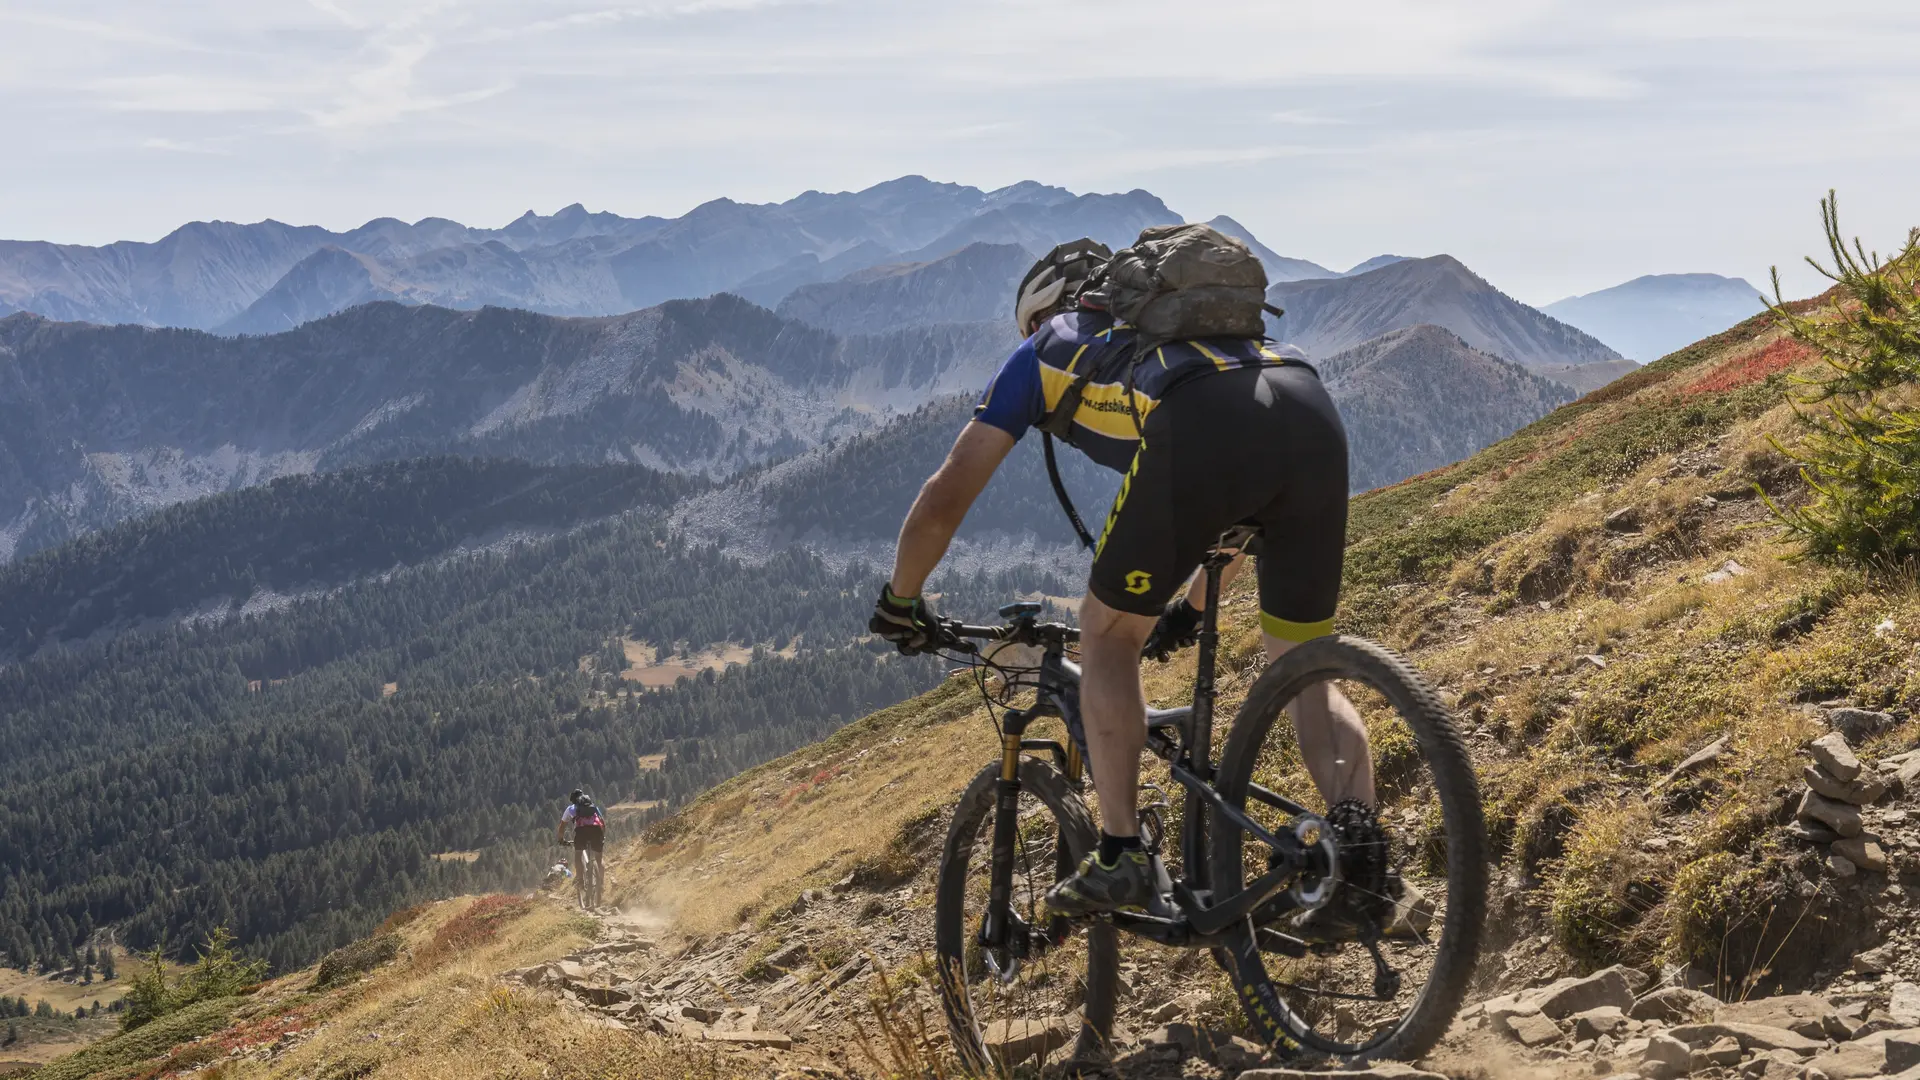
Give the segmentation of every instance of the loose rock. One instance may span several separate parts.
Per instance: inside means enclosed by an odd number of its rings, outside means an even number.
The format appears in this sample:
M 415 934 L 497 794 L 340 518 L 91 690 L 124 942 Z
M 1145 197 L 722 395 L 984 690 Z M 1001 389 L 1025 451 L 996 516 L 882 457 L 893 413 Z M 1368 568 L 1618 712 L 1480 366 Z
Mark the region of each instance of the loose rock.
M 1853 780 L 1861 773 L 1861 765 L 1842 734 L 1834 731 L 1810 742 L 1809 749 L 1816 761 L 1832 776 L 1844 782 Z
M 1826 861 L 1830 871 L 1836 878 L 1847 879 L 1854 877 L 1858 872 L 1858 867 L 1852 861 L 1837 853 L 1830 853 Z
M 1507 1031 L 1517 1041 L 1530 1048 L 1557 1041 L 1563 1037 L 1564 1033 L 1560 1026 L 1543 1013 L 1533 1013 L 1510 1017 L 1507 1023 Z
M 1743 1056 L 1741 1045 L 1736 1039 L 1724 1036 L 1705 1049 L 1692 1051 L 1690 1055 L 1690 1069 L 1695 1072 L 1714 1066 L 1728 1066 L 1738 1064 Z
M 1698 1018 L 1711 1017 L 1721 1004 L 1719 1000 L 1708 994 L 1683 987 L 1668 987 L 1648 993 L 1634 1003 L 1628 1014 L 1634 1020 L 1651 1021 L 1667 1024 L 1691 1021 Z
M 1564 1019 L 1578 1013 L 1610 1005 L 1623 1011 L 1632 1008 L 1633 998 L 1623 971 L 1617 968 L 1610 968 L 1586 977 L 1562 979 L 1527 996 L 1534 997 L 1540 1011 L 1552 1019 Z
M 1889 713 L 1848 707 L 1831 709 L 1825 715 L 1825 720 L 1833 730 L 1842 734 L 1850 744 L 1858 744 L 1896 725 L 1896 719 Z
M 1715 1011 L 1714 1018 L 1717 1022 L 1750 1024 L 1785 1029 L 1811 1039 L 1844 1038 L 1847 1033 L 1833 1005 L 1825 998 L 1808 994 L 1796 994 L 1757 999 L 1725 1005 Z
M 1571 1018 L 1574 1028 L 1574 1039 L 1579 1040 L 1593 1040 L 1605 1036 L 1618 1036 L 1629 1026 L 1630 1021 L 1625 1012 L 1618 1007 L 1608 1005 L 1574 1014 Z
M 1730 737 L 1723 735 L 1687 758 L 1677 765 L 1666 777 L 1665 782 L 1671 783 L 1682 777 L 1702 771 L 1720 761 L 1725 755 Z
M 1663 1066 L 1662 1072 L 1669 1076 L 1683 1074 L 1691 1070 L 1691 1049 L 1685 1042 L 1667 1035 L 1657 1035 L 1649 1039 L 1648 1045 L 1642 1056 L 1643 1065 Z
M 1802 799 L 1797 812 L 1799 817 L 1822 823 L 1842 838 L 1860 835 L 1864 828 L 1859 810 L 1853 805 L 1827 798 L 1809 789 Z
M 1842 839 L 1834 842 L 1832 849 L 1833 854 L 1844 858 L 1859 868 L 1872 872 L 1884 872 L 1887 868 L 1886 855 L 1877 838 L 1869 834 Z
M 1892 987 L 1887 1011 L 1893 1020 L 1910 1025 L 1920 1025 L 1920 987 L 1910 982 L 1899 982 Z
M 1744 1050 L 1759 1051 L 1780 1049 L 1803 1055 L 1811 1055 L 1825 1049 L 1825 1040 L 1815 1040 L 1783 1028 L 1748 1023 L 1715 1021 L 1710 1023 L 1687 1025 L 1674 1028 L 1668 1034 L 1692 1047 L 1706 1047 L 1722 1038 L 1731 1037 L 1738 1041 Z
M 1827 773 L 1825 769 L 1817 765 L 1809 764 L 1803 768 L 1803 776 L 1810 789 L 1827 798 L 1859 806 L 1871 804 L 1883 796 L 1887 790 L 1887 783 L 1876 776 L 1861 776 L 1851 781 L 1841 781 Z
M 1010 1069 L 1036 1056 L 1043 1057 L 1067 1042 L 1067 1025 L 1058 1021 L 1043 1021 L 1022 1018 L 996 1021 L 988 1025 L 981 1035 L 987 1050 L 1005 1068 Z

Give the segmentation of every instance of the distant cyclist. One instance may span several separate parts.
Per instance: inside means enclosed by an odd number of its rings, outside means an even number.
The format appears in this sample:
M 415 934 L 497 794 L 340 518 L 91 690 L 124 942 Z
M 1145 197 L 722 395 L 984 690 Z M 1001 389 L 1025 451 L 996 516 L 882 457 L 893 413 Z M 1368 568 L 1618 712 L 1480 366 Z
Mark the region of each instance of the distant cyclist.
M 574 868 L 576 880 L 584 874 L 583 849 L 591 852 L 596 861 L 603 850 L 605 832 L 605 819 L 593 799 L 579 788 L 570 793 L 570 800 L 561 817 L 556 833 L 556 842 L 565 844 L 567 827 L 571 825 L 573 830 Z

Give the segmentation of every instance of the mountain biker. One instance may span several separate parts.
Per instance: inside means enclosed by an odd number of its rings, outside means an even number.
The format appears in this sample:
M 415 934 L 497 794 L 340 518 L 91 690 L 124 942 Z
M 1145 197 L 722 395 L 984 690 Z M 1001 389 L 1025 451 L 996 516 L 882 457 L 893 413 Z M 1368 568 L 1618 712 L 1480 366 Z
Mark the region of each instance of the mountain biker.
M 569 795 L 569 802 L 562 815 L 556 831 L 556 843 L 564 843 L 568 824 L 573 826 L 574 869 L 576 878 L 584 873 L 582 850 L 591 850 L 597 858 L 602 852 L 605 833 L 605 820 L 593 799 L 580 789 L 574 789 Z
M 1340 418 L 1314 370 L 1297 350 L 1255 338 L 1167 342 L 1141 359 L 1129 380 L 1086 384 L 1073 418 L 1072 443 L 1096 462 L 1125 475 L 1098 542 L 1081 607 L 1081 707 L 1091 775 L 1099 800 L 1099 847 L 1047 895 L 1048 906 L 1067 914 L 1162 910 L 1151 862 L 1140 841 L 1136 798 L 1146 705 L 1139 672 L 1144 645 L 1161 658 L 1196 639 L 1205 590 L 1194 572 L 1225 529 L 1247 520 L 1263 528 L 1257 570 L 1262 634 L 1269 660 L 1331 629 L 1340 583 L 1347 511 L 1347 443 Z M 869 628 L 909 653 L 939 647 L 940 639 L 921 589 L 974 501 L 1020 437 L 1056 407 L 1077 372 L 1093 371 L 1130 342 L 1133 330 L 1104 311 L 1097 288 L 1081 291 L 1108 256 L 1104 244 L 1083 240 L 1061 245 L 1035 264 L 1018 287 L 1014 321 L 1025 339 L 993 378 L 941 467 L 926 481 L 900 529 L 893 574 L 883 589 Z M 1376 829 L 1370 752 L 1364 723 L 1345 696 L 1323 682 L 1289 705 L 1304 763 L 1330 809 L 1328 814 Z M 1245 553 L 1228 568 L 1228 579 L 1240 569 Z

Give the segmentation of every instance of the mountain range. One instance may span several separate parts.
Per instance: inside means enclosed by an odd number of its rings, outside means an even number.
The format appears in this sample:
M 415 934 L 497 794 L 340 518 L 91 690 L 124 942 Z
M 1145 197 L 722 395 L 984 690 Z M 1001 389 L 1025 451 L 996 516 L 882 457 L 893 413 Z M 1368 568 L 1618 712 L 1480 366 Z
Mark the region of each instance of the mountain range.
M 1728 328 L 1760 311 L 1764 305 L 1757 289 L 1743 279 L 1699 273 L 1648 275 L 1604 290 L 1556 301 L 1541 310 L 1610 344 L 1624 355 L 1642 363 L 1651 362 L 1694 341 Z

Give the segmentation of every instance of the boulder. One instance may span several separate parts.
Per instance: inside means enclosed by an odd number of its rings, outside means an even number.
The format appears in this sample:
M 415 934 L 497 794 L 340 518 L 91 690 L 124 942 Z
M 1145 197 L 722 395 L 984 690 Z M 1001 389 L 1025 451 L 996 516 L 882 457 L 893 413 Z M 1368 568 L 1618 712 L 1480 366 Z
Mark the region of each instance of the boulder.
M 1782 828 L 1790 837 L 1810 843 L 1819 844 L 1828 844 L 1841 837 L 1827 826 L 1817 822 L 1797 818 Z
M 1886 794 L 1888 784 L 1877 776 L 1860 776 L 1851 781 L 1841 781 L 1830 775 L 1821 766 L 1809 764 L 1803 767 L 1803 778 L 1810 789 L 1827 798 L 1859 806 L 1871 804 Z
M 1706 1047 L 1723 1038 L 1730 1037 L 1739 1042 L 1744 1051 L 1785 1050 L 1804 1056 L 1815 1054 L 1826 1048 L 1826 1041 L 1813 1039 L 1784 1028 L 1740 1022 L 1715 1022 L 1679 1026 L 1670 1030 L 1669 1035 L 1693 1047 Z
M 1827 999 L 1811 994 L 1797 994 L 1755 999 L 1721 1006 L 1714 1013 L 1714 1020 L 1719 1022 L 1751 1024 L 1786 1029 L 1811 1039 L 1846 1038 L 1847 1032 L 1834 1007 Z
M 1022 1018 L 995 1021 L 986 1026 L 982 1034 L 984 1044 L 1001 1068 L 1009 1070 L 1033 1057 L 1043 1058 L 1067 1042 L 1069 1025 L 1056 1020 L 1045 1021 Z
M 1725 756 L 1730 736 L 1723 735 L 1683 760 L 1669 773 L 1664 782 L 1670 784 L 1681 778 L 1705 770 L 1718 762 Z
M 1874 736 L 1895 726 L 1897 721 L 1890 713 L 1849 707 L 1843 707 L 1826 711 L 1824 718 L 1830 727 L 1852 744 L 1859 744 Z
M 1885 1071 L 1890 1072 L 1900 1072 L 1920 1065 L 1920 1031 L 1901 1034 L 1891 1034 L 1885 1043 Z
M 1716 998 L 1703 992 L 1682 987 L 1668 987 L 1653 991 L 1635 1001 L 1628 1014 L 1632 1019 L 1667 1024 L 1681 1023 L 1712 1016 L 1722 1003 Z
M 1895 1041 L 1913 1042 L 1920 1039 L 1920 1029 L 1905 1028 L 1876 1032 L 1838 1046 L 1834 1050 L 1817 1055 L 1810 1063 L 1835 1080 L 1854 1080 L 1900 1071 L 1889 1064 L 1893 1052 L 1888 1046 Z
M 1509 1017 L 1505 1031 L 1524 1046 L 1531 1048 L 1558 1041 L 1564 1036 L 1563 1029 L 1553 1020 L 1542 1013 L 1537 1012 Z
M 1910 793 L 1920 787 L 1920 755 L 1907 760 L 1892 771 L 1883 775 L 1891 787 L 1904 793 Z
M 1889 946 L 1882 945 L 1862 952 L 1854 956 L 1851 962 L 1851 970 L 1858 974 L 1873 975 L 1886 973 L 1895 958 Z
M 1622 1034 L 1631 1022 L 1625 1012 L 1618 1007 L 1609 1005 L 1574 1014 L 1571 1018 L 1575 1040 L 1596 1040 L 1603 1036 L 1617 1037 Z
M 1664 1066 L 1669 1075 L 1683 1074 L 1691 1070 L 1691 1048 L 1684 1042 L 1666 1035 L 1655 1035 L 1649 1039 L 1647 1047 L 1642 1055 L 1642 1065 Z
M 587 1001 L 596 1006 L 607 1007 L 622 1005 L 632 1000 L 633 995 L 629 992 L 619 988 L 607 986 L 579 986 L 571 988 Z
M 1831 849 L 1833 854 L 1844 858 L 1860 869 L 1883 874 L 1887 868 L 1887 860 L 1884 850 L 1878 842 L 1878 837 L 1868 834 L 1841 839 L 1834 842 Z
M 1607 969 L 1582 978 L 1563 979 L 1521 997 L 1523 1002 L 1531 998 L 1543 1014 L 1556 1020 L 1568 1018 L 1574 1014 L 1610 1005 L 1623 1011 L 1632 1008 L 1633 998 L 1624 970 L 1616 967 Z
M 1858 866 L 1843 856 L 1837 853 L 1830 853 L 1826 861 L 1830 872 L 1836 877 L 1842 879 L 1848 879 L 1854 877 L 1858 872 Z
M 1871 1009 L 1851 1037 L 1855 1040 L 1864 1040 L 1880 1033 L 1905 1030 L 1913 1025 L 1909 1022 L 1896 1019 L 1885 1010 Z
M 1802 798 L 1797 811 L 1799 817 L 1821 823 L 1843 838 L 1859 835 L 1864 829 L 1859 809 L 1850 804 L 1827 798 L 1810 789 Z
M 1607 514 L 1603 519 L 1603 526 L 1607 531 L 1627 533 L 1636 531 L 1639 526 L 1639 515 L 1636 508 L 1630 506 L 1620 508 Z
M 1832 732 L 1810 742 L 1808 749 L 1815 759 L 1830 775 L 1844 782 L 1853 780 L 1860 774 L 1862 767 L 1843 735 L 1838 732 Z
M 1704 1049 L 1690 1051 L 1690 1070 L 1696 1072 L 1715 1066 L 1731 1066 L 1739 1063 L 1743 1056 L 1743 1051 L 1738 1041 L 1730 1037 L 1723 1037 Z
M 1911 1026 L 1920 1024 L 1920 987 L 1910 982 L 1899 982 L 1892 987 L 1887 1011 L 1893 1020 Z

